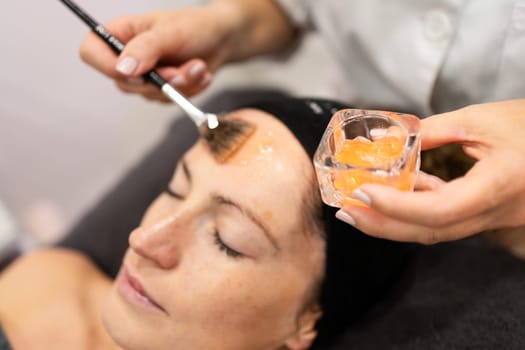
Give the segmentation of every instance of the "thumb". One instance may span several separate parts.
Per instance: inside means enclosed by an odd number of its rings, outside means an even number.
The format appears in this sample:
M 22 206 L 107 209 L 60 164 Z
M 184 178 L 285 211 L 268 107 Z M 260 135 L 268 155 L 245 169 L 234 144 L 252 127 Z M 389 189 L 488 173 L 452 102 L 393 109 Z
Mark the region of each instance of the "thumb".
M 136 77 L 141 75 L 154 68 L 157 64 L 163 53 L 163 46 L 161 43 L 161 39 L 152 31 L 146 31 L 135 36 L 128 42 L 119 57 L 116 66 L 116 70 L 123 75 Z
M 450 143 L 459 143 L 468 140 L 468 132 L 462 116 L 463 111 L 461 110 L 430 116 L 421 121 L 421 130 L 422 150 L 432 149 Z

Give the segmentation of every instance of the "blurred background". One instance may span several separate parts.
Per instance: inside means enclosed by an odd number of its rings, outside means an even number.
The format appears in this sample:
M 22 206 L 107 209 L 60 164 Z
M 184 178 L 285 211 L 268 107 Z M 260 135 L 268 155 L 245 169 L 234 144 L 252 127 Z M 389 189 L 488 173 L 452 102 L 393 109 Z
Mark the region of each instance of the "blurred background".
M 158 139 L 168 124 L 180 113 L 176 106 L 148 102 L 140 97 L 121 94 L 111 81 L 82 63 L 78 55 L 79 46 L 89 29 L 57 0 L 30 2 L 0 1 L 0 34 L 1 59 L 0 75 L 0 256 L 16 242 L 22 240 L 26 246 L 43 243 L 48 244 L 62 237 L 81 215 L 93 205 Z M 207 92 L 192 100 L 198 105 L 213 93 L 229 87 L 262 86 L 284 89 L 298 95 L 331 96 L 329 87 L 334 73 L 330 60 L 317 37 L 309 36 L 293 56 L 284 58 L 266 58 L 226 68 L 218 74 Z M 174 8 L 206 4 L 205 0 L 120 1 L 78 0 L 79 5 L 102 23 L 120 15 L 138 13 L 164 8 Z

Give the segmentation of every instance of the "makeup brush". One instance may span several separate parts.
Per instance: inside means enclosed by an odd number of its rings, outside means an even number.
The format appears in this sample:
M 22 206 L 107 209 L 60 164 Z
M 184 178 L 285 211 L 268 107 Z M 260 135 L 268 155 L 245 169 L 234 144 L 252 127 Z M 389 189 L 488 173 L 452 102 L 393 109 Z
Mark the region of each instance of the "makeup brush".
M 144 74 L 144 78 L 159 88 L 163 93 L 184 110 L 184 111 L 195 123 L 199 130 L 200 135 L 206 142 L 211 152 L 217 161 L 222 162 L 226 161 L 249 137 L 255 130 L 255 126 L 252 124 L 243 120 L 237 119 L 222 120 L 219 122 L 217 115 L 203 112 L 194 105 L 167 82 L 154 70 L 151 70 Z M 59 0 L 65 5 L 85 23 L 98 36 L 116 53 L 120 54 L 123 50 L 125 46 L 119 39 L 114 36 L 102 25 L 97 22 L 75 3 L 69 0 Z

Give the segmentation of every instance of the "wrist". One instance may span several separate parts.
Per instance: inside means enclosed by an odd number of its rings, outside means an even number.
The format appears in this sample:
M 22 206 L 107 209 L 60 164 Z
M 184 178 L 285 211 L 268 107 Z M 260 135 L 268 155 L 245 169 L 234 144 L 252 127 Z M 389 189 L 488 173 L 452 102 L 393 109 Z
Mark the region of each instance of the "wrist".
M 236 61 L 263 54 L 275 53 L 283 50 L 293 41 L 295 34 L 295 29 L 292 23 L 279 6 L 270 0 L 216 0 L 208 5 L 216 15 L 222 19 L 222 28 L 227 34 L 227 39 L 225 43 L 227 52 L 226 61 Z

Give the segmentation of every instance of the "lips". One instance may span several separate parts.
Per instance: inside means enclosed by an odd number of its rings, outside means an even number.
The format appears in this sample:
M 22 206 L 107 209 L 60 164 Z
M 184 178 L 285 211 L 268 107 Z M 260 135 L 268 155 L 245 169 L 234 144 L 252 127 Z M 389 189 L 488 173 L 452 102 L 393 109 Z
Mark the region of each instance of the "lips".
M 120 293 L 130 304 L 144 308 L 151 311 L 160 312 L 166 314 L 166 311 L 149 295 L 141 282 L 130 272 L 126 266 L 123 266 L 117 278 L 116 282 L 117 288 Z

